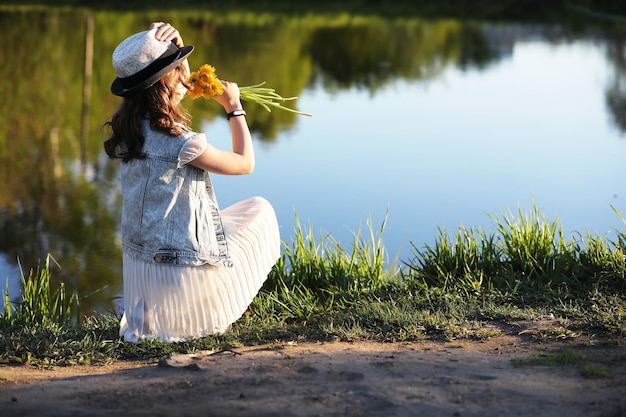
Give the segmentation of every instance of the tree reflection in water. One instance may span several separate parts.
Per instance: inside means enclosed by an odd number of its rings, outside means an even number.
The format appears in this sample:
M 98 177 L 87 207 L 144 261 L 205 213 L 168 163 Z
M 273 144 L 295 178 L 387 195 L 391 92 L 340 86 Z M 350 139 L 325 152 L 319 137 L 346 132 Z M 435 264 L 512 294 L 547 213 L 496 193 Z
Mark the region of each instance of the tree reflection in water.
M 1 11 L 0 16 L 3 38 L 0 50 L 0 95 L 0 176 L 3 185 L 0 189 L 0 251 L 11 266 L 18 258 L 26 271 L 37 268 L 49 253 L 62 265 L 52 276 L 81 294 L 83 311 L 108 309 L 121 288 L 121 252 L 118 231 L 121 203 L 116 181 L 117 164 L 106 159 L 102 151 L 102 123 L 112 114 L 120 101 L 108 92 L 114 74 L 110 64 L 110 54 L 120 40 L 159 17 L 148 14 L 94 13 L 93 75 L 90 87 L 91 101 L 83 104 L 83 82 L 86 11 Z M 590 34 L 570 33 L 564 28 L 526 25 L 488 25 L 449 20 L 389 19 L 342 16 L 336 17 L 232 14 L 182 13 L 169 13 L 168 18 L 196 48 L 190 63 L 193 68 L 207 62 L 216 65 L 221 77 L 249 84 L 265 81 L 285 96 L 302 95 L 305 91 L 321 88 L 333 93 L 352 88 L 367 90 L 373 97 L 380 88 L 399 79 L 420 82 L 436 79 L 446 68 L 483 69 L 508 56 L 515 42 L 530 38 L 550 41 L 586 36 L 608 46 L 608 56 L 614 67 L 614 78 L 606 93 L 608 107 L 619 130 L 626 131 L 626 63 L 623 33 L 616 34 L 597 30 Z M 269 112 L 251 105 L 247 107 L 249 123 L 256 137 L 267 143 L 276 142 L 279 134 L 292 128 L 298 116 L 288 112 Z M 210 102 L 197 101 L 190 107 L 196 126 L 221 115 L 219 109 Z M 84 104 L 89 104 L 88 124 L 80 117 Z M 88 126 L 87 141 L 83 142 L 82 126 Z

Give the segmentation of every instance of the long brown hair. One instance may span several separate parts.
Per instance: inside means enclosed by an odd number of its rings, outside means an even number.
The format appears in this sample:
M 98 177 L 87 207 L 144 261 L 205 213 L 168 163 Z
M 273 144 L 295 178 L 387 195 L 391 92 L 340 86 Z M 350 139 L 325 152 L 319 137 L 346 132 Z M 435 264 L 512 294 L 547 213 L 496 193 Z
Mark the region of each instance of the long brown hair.
M 142 150 L 145 139 L 142 128 L 144 119 L 149 119 L 151 128 L 173 137 L 177 137 L 183 134 L 185 129 L 189 129 L 191 120 L 189 113 L 178 103 L 173 102 L 179 82 L 184 82 L 184 68 L 182 63 L 149 88 L 137 94 L 124 98 L 120 106 L 110 120 L 102 126 L 110 131 L 109 137 L 104 144 L 105 153 L 112 159 L 121 159 L 124 163 L 134 159 L 144 159 L 145 155 Z

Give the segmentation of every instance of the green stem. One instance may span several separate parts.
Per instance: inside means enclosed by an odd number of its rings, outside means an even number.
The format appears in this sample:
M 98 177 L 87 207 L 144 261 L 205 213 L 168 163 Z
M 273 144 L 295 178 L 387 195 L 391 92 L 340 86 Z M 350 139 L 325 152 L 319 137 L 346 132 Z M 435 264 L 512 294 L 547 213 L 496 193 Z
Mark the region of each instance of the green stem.
M 262 87 L 266 82 L 263 82 L 258 84 L 249 86 L 239 87 L 241 100 L 255 102 L 260 105 L 268 111 L 271 112 L 270 106 L 274 107 L 294 113 L 311 117 L 313 114 L 302 112 L 282 105 L 278 102 L 292 101 L 297 99 L 299 97 L 291 97 L 285 98 L 281 96 L 272 88 Z

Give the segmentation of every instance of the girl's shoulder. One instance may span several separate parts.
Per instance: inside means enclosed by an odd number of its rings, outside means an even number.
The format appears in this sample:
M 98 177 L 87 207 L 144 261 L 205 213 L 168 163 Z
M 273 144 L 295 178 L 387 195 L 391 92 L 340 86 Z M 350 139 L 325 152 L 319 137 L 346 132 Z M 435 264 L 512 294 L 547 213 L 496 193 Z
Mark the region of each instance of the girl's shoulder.
M 181 150 L 189 141 L 194 139 L 197 135 L 194 131 L 185 131 L 182 135 L 176 136 L 171 136 L 166 133 L 152 129 L 149 126 L 144 132 L 145 140 L 143 150 L 149 156 L 164 156 L 177 158 Z
M 188 138 L 182 147 L 179 154 L 180 164 L 184 165 L 196 158 L 205 151 L 208 145 L 206 135 L 202 133 L 196 133 L 194 132 L 192 136 Z

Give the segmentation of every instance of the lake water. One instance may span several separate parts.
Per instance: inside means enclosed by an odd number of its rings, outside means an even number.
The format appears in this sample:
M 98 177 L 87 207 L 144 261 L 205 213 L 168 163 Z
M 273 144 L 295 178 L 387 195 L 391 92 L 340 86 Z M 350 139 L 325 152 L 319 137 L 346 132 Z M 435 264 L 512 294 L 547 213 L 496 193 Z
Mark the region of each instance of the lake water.
M 626 101 L 626 69 L 622 37 L 597 31 L 573 35 L 562 29 L 537 26 L 483 25 L 470 32 L 488 58 L 474 52 L 473 58 L 450 60 L 444 51 L 433 51 L 429 60 L 407 60 L 405 71 L 394 71 L 396 56 L 373 57 L 374 69 L 359 72 L 346 66 L 347 80 L 330 77 L 329 62 L 318 53 L 302 86 L 296 106 L 314 117 L 296 116 L 263 131 L 265 117 L 282 118 L 276 109 L 270 116 L 247 104 L 256 145 L 257 162 L 254 174 L 243 177 L 212 176 L 221 207 L 252 195 L 265 196 L 276 209 L 283 239 L 289 243 L 298 214 L 301 223 L 350 247 L 353 235 L 360 227 L 367 237 L 369 220 L 376 231 L 388 216 L 383 238 L 390 258 L 410 259 L 414 250 L 433 243 L 440 227 L 453 234 L 460 226 L 492 229 L 490 216 L 538 207 L 550 221 L 558 218 L 567 234 L 578 232 L 611 236 L 612 230 L 625 228 L 612 207 L 625 214 L 626 141 L 621 103 Z M 46 216 L 47 203 L 34 192 L 23 196 L 19 187 L 7 188 L 3 196 L 3 254 L 0 277 L 9 279 L 12 295 L 17 287 L 16 257 L 27 256 L 27 269 L 51 252 L 62 268 L 54 273 L 82 294 L 108 287 L 86 305 L 99 309 L 121 290 L 121 256 L 117 234 L 119 200 L 114 165 L 102 155 L 98 137 L 87 148 L 87 170 L 78 170 L 81 156 L 63 145 L 58 155 L 61 173 L 55 183 L 64 200 L 52 217 L 68 225 L 59 229 Z M 229 124 L 214 107 L 208 118 L 194 116 L 196 130 L 203 130 L 215 146 L 229 148 Z M 110 115 L 116 103 L 104 90 L 112 80 L 110 68 L 105 75 L 94 73 L 102 88 L 94 88 L 93 130 Z M 263 74 L 269 85 L 286 95 L 284 80 Z M 61 125 L 61 146 L 64 140 L 77 142 L 78 132 L 65 134 Z M 20 167 L 6 173 L 5 183 L 19 177 Z M 0 124 L 6 149 L 10 130 L 7 124 Z M 439 34 L 444 23 L 429 23 L 428 29 Z M 50 171 L 40 170 L 26 175 L 48 178 Z M 187 99 L 192 112 L 205 105 Z M 321 28 L 310 39 L 325 42 Z M 254 28 L 247 34 L 259 42 L 256 32 Z M 84 200 L 86 207 L 69 209 Z M 195 43 L 191 34 L 185 43 Z M 100 54 L 110 56 L 110 48 Z
M 229 204 L 244 196 L 257 193 L 268 197 L 276 206 L 286 237 L 294 223 L 294 211 L 305 222 L 343 242 L 351 242 L 351 235 L 370 218 L 376 230 L 388 212 L 388 220 L 383 237 L 389 252 L 406 260 L 411 254 L 411 243 L 419 248 L 432 243 L 439 226 L 455 233 L 459 226 L 491 228 L 492 222 L 487 213 L 497 215 L 509 210 L 540 208 L 549 220 L 558 218 L 566 231 L 592 232 L 603 235 L 623 225 L 610 206 L 625 210 L 623 178 L 626 174 L 626 140 L 612 124 L 605 105 L 605 90 L 611 74 L 603 47 L 584 41 L 561 44 L 532 41 L 516 43 L 509 57 L 486 69 L 465 71 L 451 67 L 429 83 L 396 81 L 373 94 L 352 88 L 333 95 L 318 87 L 303 93 L 298 107 L 314 114 L 313 119 L 300 118 L 294 130 L 281 135 L 277 145 L 258 146 L 258 169 L 248 178 L 215 178 L 222 204 Z M 227 138 L 227 123 L 219 121 L 205 126 L 214 138 Z

